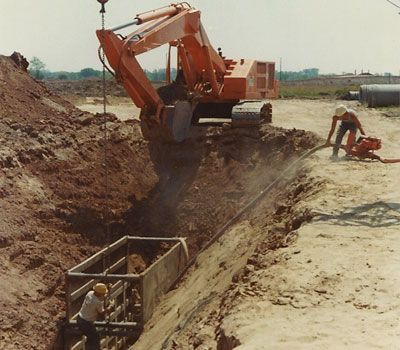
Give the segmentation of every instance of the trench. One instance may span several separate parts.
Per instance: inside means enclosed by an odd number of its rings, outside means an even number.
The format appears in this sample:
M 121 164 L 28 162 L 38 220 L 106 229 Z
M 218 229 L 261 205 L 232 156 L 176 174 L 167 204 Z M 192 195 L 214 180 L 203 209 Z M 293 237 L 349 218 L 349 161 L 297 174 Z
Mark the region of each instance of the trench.
M 313 134 L 300 130 L 288 130 L 265 124 L 259 128 L 233 129 L 225 126 L 194 128 L 191 139 L 179 145 L 149 144 L 143 140 L 136 120 L 120 121 L 114 116 L 108 116 L 110 195 L 107 204 L 108 213 L 104 211 L 104 150 L 102 118 L 80 110 L 33 79 L 6 57 L 0 55 L 0 77 L 8 83 L 0 87 L 1 111 L 0 129 L 4 138 L 0 154 L 0 204 L 2 208 L 0 226 L 0 270 L 4 287 L 0 292 L 0 302 L 3 309 L 0 325 L 1 343 L 10 348 L 40 349 L 56 346 L 56 329 L 62 325 L 65 315 L 64 272 L 122 235 L 131 234 L 144 236 L 187 237 L 191 257 L 195 256 L 220 229 L 252 198 L 277 176 L 291 160 L 314 146 L 318 140 Z M 265 217 L 276 211 L 275 204 L 280 201 L 278 192 L 273 203 L 268 204 L 261 216 Z M 139 262 L 149 263 L 155 251 L 139 251 Z M 110 217 L 110 238 L 104 232 L 105 213 Z M 283 205 L 279 208 L 283 220 L 289 209 Z
M 171 349 L 197 348 L 202 344 L 201 335 L 208 332 L 200 329 L 196 330 L 196 337 L 184 338 L 191 343 L 181 343 L 176 341 L 187 328 L 196 329 L 196 324 L 198 317 L 211 304 L 215 305 L 208 309 L 210 314 L 207 318 L 207 323 L 214 323 L 211 333 L 215 333 L 215 349 L 231 349 L 238 344 L 236 340 L 226 337 L 219 325 L 218 304 L 224 302 L 224 292 L 234 285 L 240 283 L 259 264 L 259 254 L 267 254 L 271 251 L 288 246 L 296 238 L 296 231 L 304 222 L 308 222 L 313 218 L 309 210 L 298 210 L 296 204 L 302 201 L 314 188 L 316 184 L 309 180 L 306 171 L 298 171 L 280 184 L 276 181 L 271 184 L 270 191 L 265 191 L 254 198 L 243 209 L 237 213 L 238 220 L 232 220 L 231 225 L 224 225 L 212 240 L 205 246 L 203 250 L 197 253 L 192 262 L 196 262 L 173 291 L 165 298 L 153 320 L 139 339 L 138 348 L 146 348 L 152 343 L 154 348 Z M 168 324 L 174 318 L 173 325 Z M 161 332 L 163 336 L 156 336 Z M 179 310 L 177 315 L 175 309 Z
M 121 215 L 120 226 L 124 232 L 130 230 L 140 235 L 177 236 L 187 236 L 189 249 L 192 255 L 204 247 L 212 236 L 228 222 L 246 204 L 276 178 L 289 162 L 302 153 L 305 148 L 314 146 L 316 139 L 302 131 L 278 130 L 266 124 L 262 130 L 255 128 L 246 129 L 198 128 L 193 138 L 183 144 L 175 145 L 167 145 L 153 144 L 149 146 L 152 161 L 155 165 L 159 181 L 146 198 L 133 201 L 131 208 Z
M 228 229 L 227 224 L 233 219 L 237 222 L 248 219 L 248 215 L 243 218 L 235 217 L 243 208 L 248 209 L 263 195 L 265 190 L 269 191 L 276 184 L 275 180 L 285 176 L 283 170 L 303 153 L 305 142 L 303 136 L 310 137 L 306 143 L 308 147 L 315 145 L 315 139 L 301 131 L 278 130 L 266 125 L 263 132 L 257 129 L 247 130 L 199 129 L 196 137 L 183 144 L 177 145 L 153 144 L 148 145 L 150 155 L 159 179 L 149 195 L 141 200 L 133 200 L 129 209 L 121 214 L 118 219 L 111 223 L 112 242 L 124 234 L 143 236 L 174 237 L 178 236 L 187 237 L 191 257 L 195 259 L 196 254 L 207 247 L 214 240 Z M 308 214 L 292 217 L 286 206 L 280 206 L 277 210 L 272 204 L 277 197 L 293 195 L 281 187 L 266 201 L 264 217 L 268 217 L 276 210 L 276 217 L 285 215 L 291 219 L 279 236 L 274 238 L 272 245 L 279 246 L 289 232 L 297 229 L 303 221 L 309 220 Z M 154 255 L 153 251 L 147 249 L 140 252 L 137 258 L 140 262 L 149 260 L 149 256 Z M 293 192 L 297 196 L 303 192 L 303 185 L 299 185 Z M 238 264 L 237 269 L 244 267 Z M 232 186 L 227 183 L 227 177 Z
M 153 166 L 153 171 L 157 180 L 145 196 L 138 198 L 134 192 L 123 193 L 130 199 L 126 209 L 114 216 L 110 222 L 111 235 L 108 239 L 113 241 L 126 234 L 167 237 L 182 236 L 187 237 L 190 251 L 194 253 L 201 249 L 211 237 L 245 205 L 277 177 L 289 162 L 302 154 L 304 150 L 313 147 L 318 140 L 313 135 L 300 130 L 287 130 L 265 125 L 260 129 L 256 128 L 242 129 L 225 129 L 221 127 L 195 128 L 193 137 L 181 144 L 171 144 L 153 143 L 147 144 L 148 160 Z M 108 243 L 104 229 L 105 223 L 103 213 L 94 207 L 76 205 L 67 215 L 61 216 L 75 230 L 91 240 L 92 244 Z

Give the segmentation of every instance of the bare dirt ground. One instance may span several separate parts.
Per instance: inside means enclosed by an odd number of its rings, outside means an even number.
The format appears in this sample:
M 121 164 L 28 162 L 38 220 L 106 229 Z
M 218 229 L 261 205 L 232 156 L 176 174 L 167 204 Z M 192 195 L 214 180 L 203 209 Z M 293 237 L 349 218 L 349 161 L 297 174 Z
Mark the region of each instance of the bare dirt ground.
M 265 125 L 260 129 L 233 130 L 219 127 L 199 128 L 194 131 L 192 139 L 182 145 L 149 144 L 142 139 L 137 120 L 122 121 L 111 114 L 107 118 L 109 141 L 107 146 L 110 189 L 108 201 L 105 203 L 104 132 L 104 117 L 79 110 L 69 102 L 48 90 L 44 85 L 33 80 L 7 57 L 0 56 L 0 128 L 2 135 L 0 147 L 0 303 L 2 310 L 0 317 L 0 349 L 61 349 L 61 344 L 55 340 L 64 317 L 64 272 L 109 242 L 125 234 L 187 236 L 191 254 L 200 249 L 216 230 L 236 213 L 238 209 L 276 176 L 289 160 L 315 145 L 317 138 L 313 134 L 298 130 L 288 130 Z M 261 217 L 268 221 L 281 221 L 292 215 L 296 227 L 309 219 L 308 212 L 292 212 L 292 205 L 310 190 L 305 174 L 294 187 L 284 188 L 283 200 L 289 197 L 287 206 L 279 212 L 268 203 Z M 295 225 L 289 222 L 276 235 L 278 242 Z M 105 215 L 110 218 L 111 237 L 107 237 L 104 231 Z
M 288 198 L 274 203 L 275 215 L 281 214 L 281 219 L 274 225 L 274 217 L 266 221 L 260 214 L 266 201 L 253 213 L 253 219 L 231 228 L 221 244 L 217 244 L 199 258 L 197 270 L 192 272 L 181 288 L 168 295 L 135 349 L 147 349 L 153 340 L 154 348 L 183 349 L 343 349 L 396 349 L 399 345 L 399 298 L 398 285 L 400 280 L 398 251 L 400 247 L 398 229 L 400 222 L 399 190 L 396 185 L 400 174 L 399 164 L 387 165 L 375 162 L 344 161 L 333 163 L 329 160 L 330 150 L 326 149 L 315 155 L 305 163 L 315 184 L 290 209 L 296 212 L 310 212 L 311 222 L 298 227 L 293 225 L 293 217 L 286 212 Z M 288 128 L 304 128 L 325 137 L 329 129 L 330 118 L 337 101 L 280 101 L 274 103 L 274 124 Z M 400 132 L 398 119 L 384 117 L 380 112 L 368 110 L 351 102 L 352 107 L 359 111 L 361 120 L 368 134 L 382 137 L 384 147 L 379 153 L 386 157 L 399 157 L 400 146 L 397 142 Z M 271 236 L 282 228 L 282 215 L 291 225 L 283 225 L 289 232 L 280 244 L 271 246 Z M 180 322 L 178 327 L 171 327 L 172 319 Z M 240 264 L 247 264 L 241 269 Z
M 133 104 L 131 99 L 127 97 L 123 97 L 115 98 L 108 95 L 107 99 L 109 103 L 108 103 L 106 107 L 108 112 L 117 115 L 119 119 L 123 121 L 128 120 L 133 118 L 137 119 L 140 113 L 140 109 Z M 103 109 L 102 100 L 98 98 L 88 97 L 75 99 L 77 98 L 70 98 L 75 105 L 80 109 L 94 114 L 98 113 L 102 113 Z
M 62 96 L 81 110 L 89 112 L 94 114 L 99 113 L 103 113 L 103 105 L 102 98 L 103 94 L 102 87 L 102 81 L 99 79 L 85 79 L 76 81 L 70 80 L 48 80 L 44 81 L 45 85 L 53 92 Z M 117 115 L 120 120 L 125 120 L 139 117 L 140 111 L 132 102 L 121 85 L 117 84 L 113 79 L 106 80 L 107 108 L 108 112 Z
M 177 289 L 165 298 L 134 349 L 312 349 L 328 348 L 371 349 L 394 349 L 398 347 L 399 330 L 399 295 L 397 288 L 400 277 L 398 272 L 399 260 L 396 253 L 400 248 L 400 242 L 397 232 L 400 221 L 397 182 L 400 172 L 399 164 L 386 165 L 375 162 L 341 161 L 335 164 L 329 161 L 330 150 L 323 150 L 307 161 L 305 167 L 310 173 L 300 175 L 289 186 L 281 187 L 239 224 L 228 231 L 222 240 L 200 256 L 195 267 Z M 309 130 L 324 138 L 329 130 L 331 116 L 337 101 L 278 100 L 274 104 L 274 126 Z M 399 119 L 385 116 L 386 112 L 363 108 L 353 101 L 348 105 L 357 110 L 367 134 L 382 137 L 383 149 L 378 152 L 381 156 L 398 158 L 400 154 L 399 139 Z M 123 117 L 138 114 L 125 100 L 122 105 L 116 100 L 109 105 Z M 99 112 L 101 107 L 89 100 L 84 107 Z M 312 218 L 311 223 L 300 226 Z

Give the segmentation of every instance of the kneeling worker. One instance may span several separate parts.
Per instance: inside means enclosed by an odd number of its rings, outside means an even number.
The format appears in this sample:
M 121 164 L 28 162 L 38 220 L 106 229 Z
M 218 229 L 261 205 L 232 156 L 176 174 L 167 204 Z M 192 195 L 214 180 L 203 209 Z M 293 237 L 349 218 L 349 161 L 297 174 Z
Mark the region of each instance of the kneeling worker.
M 87 338 L 86 349 L 91 350 L 100 350 L 100 338 L 95 327 L 94 323 L 98 318 L 100 316 L 104 316 L 110 312 L 113 306 L 114 305 L 109 306 L 106 310 L 104 307 L 104 300 L 106 295 L 108 291 L 106 285 L 102 283 L 97 283 L 93 288 L 93 290 L 88 292 L 85 298 L 77 318 L 77 323 L 78 327 Z
M 342 140 L 347 131 L 349 131 L 346 147 L 346 154 L 350 151 L 355 142 L 357 128 L 363 136 L 365 133 L 357 116 L 355 111 L 351 109 L 347 109 L 344 105 L 340 105 L 335 109 L 335 114 L 332 118 L 331 128 L 328 135 L 326 143 L 327 147 L 331 145 L 331 138 L 334 132 L 336 127 L 337 121 L 341 121 L 339 128 L 337 132 L 335 143 L 333 149 L 333 153 L 331 157 L 332 160 L 338 160 L 338 151 L 341 145 Z

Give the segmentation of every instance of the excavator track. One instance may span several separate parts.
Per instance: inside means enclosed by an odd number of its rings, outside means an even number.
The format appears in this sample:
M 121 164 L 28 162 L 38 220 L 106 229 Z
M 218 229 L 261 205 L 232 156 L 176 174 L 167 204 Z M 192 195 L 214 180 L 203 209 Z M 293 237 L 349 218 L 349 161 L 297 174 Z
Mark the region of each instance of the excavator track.
M 261 100 L 262 101 L 242 101 L 233 107 L 232 112 L 231 118 L 233 127 L 241 127 L 256 126 L 263 122 L 272 122 L 272 106 L 271 104 Z
M 227 103 L 199 103 L 193 110 L 193 102 L 185 100 L 173 100 L 172 104 L 166 105 L 163 112 L 163 121 L 160 125 L 156 121 L 151 122 L 151 118 L 145 115 L 141 115 L 141 127 L 144 138 L 151 141 L 162 140 L 169 142 L 181 142 L 190 137 L 190 125 L 205 126 L 217 126 L 226 123 L 230 123 L 232 127 L 237 128 L 256 127 L 263 123 L 268 123 L 272 121 L 272 105 L 263 100 L 259 101 L 242 101 L 238 103 L 229 102 Z
M 223 103 L 201 103 L 195 108 L 192 120 L 192 124 L 207 125 L 214 125 L 222 123 L 231 123 L 233 127 L 243 127 L 256 126 L 263 122 L 268 123 L 272 121 L 272 105 L 264 100 L 247 101 Z

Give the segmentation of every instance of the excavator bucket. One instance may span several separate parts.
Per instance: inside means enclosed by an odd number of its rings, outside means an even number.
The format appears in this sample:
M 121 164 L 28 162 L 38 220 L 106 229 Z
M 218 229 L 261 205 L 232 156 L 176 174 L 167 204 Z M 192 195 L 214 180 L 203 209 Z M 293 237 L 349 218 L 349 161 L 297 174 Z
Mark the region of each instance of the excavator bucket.
M 142 133 L 145 139 L 150 141 L 159 140 L 174 142 L 182 142 L 189 137 L 193 112 L 191 103 L 188 101 L 178 101 L 173 105 L 165 105 L 161 114 L 161 126 L 153 121 L 153 119 L 143 115 L 141 117 L 141 127 Z
M 191 121 L 193 112 L 191 103 L 188 101 L 178 101 L 173 105 L 165 107 L 161 116 L 162 122 L 162 128 L 167 136 L 168 139 L 175 142 L 181 142 L 188 138 L 190 133 Z

